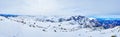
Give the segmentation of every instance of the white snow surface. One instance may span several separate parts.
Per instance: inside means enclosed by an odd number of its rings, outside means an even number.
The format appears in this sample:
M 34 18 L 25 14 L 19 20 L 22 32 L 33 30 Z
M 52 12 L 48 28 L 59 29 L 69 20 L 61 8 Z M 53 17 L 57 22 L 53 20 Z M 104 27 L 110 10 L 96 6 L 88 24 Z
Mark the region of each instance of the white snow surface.
M 7 18 L 0 16 L 0 37 L 109 37 L 113 36 L 120 37 L 120 27 L 118 26 L 114 28 L 107 29 L 97 30 L 93 30 L 90 28 L 79 28 L 79 25 L 72 25 L 68 24 L 68 22 L 61 22 L 63 23 L 55 22 L 57 23 L 45 22 L 35 21 L 36 18 L 34 17 L 28 17 L 26 16 L 22 17 L 24 16 L 15 17 L 11 17 Z M 70 22 L 72 21 L 68 21 Z

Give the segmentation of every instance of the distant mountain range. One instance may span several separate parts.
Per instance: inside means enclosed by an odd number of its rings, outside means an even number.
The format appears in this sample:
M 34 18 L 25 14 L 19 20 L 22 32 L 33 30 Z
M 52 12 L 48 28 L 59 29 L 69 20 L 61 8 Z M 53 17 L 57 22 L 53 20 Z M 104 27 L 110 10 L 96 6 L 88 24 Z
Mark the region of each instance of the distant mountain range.
M 58 23 L 62 23 L 66 22 L 71 25 L 79 25 L 80 28 L 91 28 L 98 27 L 102 27 L 106 29 L 111 28 L 118 26 L 120 26 L 120 18 L 105 18 L 99 17 L 101 18 L 97 17 L 93 17 L 91 18 L 84 16 L 78 15 L 66 17 L 65 15 L 64 17 L 58 16 L 38 16 L 24 15 L 20 15 L 6 14 L 0 14 L 0 16 L 10 19 L 15 20 L 18 22 L 19 21 L 23 21 L 20 23 L 22 23 L 26 24 L 25 20 L 32 20 L 41 22 L 45 22 Z M 17 20 L 20 19 L 22 20 Z

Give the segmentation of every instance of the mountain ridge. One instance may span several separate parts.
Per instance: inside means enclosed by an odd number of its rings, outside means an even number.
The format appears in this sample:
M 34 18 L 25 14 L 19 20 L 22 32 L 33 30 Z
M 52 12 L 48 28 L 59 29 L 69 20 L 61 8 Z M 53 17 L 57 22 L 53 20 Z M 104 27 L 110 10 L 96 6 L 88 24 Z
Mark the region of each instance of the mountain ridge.
M 88 17 L 79 15 L 71 16 L 68 17 L 64 16 L 65 17 L 57 16 L 37 16 L 25 15 L 21 15 L 7 14 L 0 14 L 0 16 L 7 17 L 5 18 L 11 19 L 15 21 L 20 22 L 25 24 L 26 23 L 25 20 L 32 20 L 41 22 L 45 22 L 58 23 L 62 23 L 66 22 L 72 25 L 78 25 L 82 28 L 89 28 L 98 27 L 102 27 L 106 29 L 115 27 L 116 26 L 120 26 L 120 20 L 115 19 L 107 20 L 105 20 L 109 18 L 97 18 L 93 17 L 92 19 Z M 119 18 L 118 17 L 118 19 L 119 19 Z M 114 22 L 115 22 L 115 23 L 114 24 Z

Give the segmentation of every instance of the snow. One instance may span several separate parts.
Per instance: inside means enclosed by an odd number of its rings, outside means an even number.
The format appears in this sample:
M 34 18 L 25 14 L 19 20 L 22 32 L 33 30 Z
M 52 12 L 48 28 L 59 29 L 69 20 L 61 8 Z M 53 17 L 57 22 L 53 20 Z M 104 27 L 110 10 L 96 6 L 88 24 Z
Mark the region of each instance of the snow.
M 9 20 L 3 17 L 0 17 L 0 19 L 2 19 L 0 22 L 0 35 L 4 36 L 5 37 L 13 37 L 17 36 L 20 37 L 18 36 L 22 34 L 19 34 L 23 32 L 21 30 L 22 26 L 21 28 L 22 24 Z
M 120 26 L 117 26 L 113 28 L 105 29 L 100 29 L 103 27 L 96 27 L 97 30 L 93 30 L 92 28 L 80 28 L 80 25 L 74 21 L 73 20 L 71 21 L 56 22 L 49 22 L 43 20 L 47 19 L 51 19 L 49 16 L 49 18 L 45 17 L 37 17 L 39 16 L 35 17 L 25 16 L 12 17 L 8 17 L 8 18 L 0 16 L 0 37 L 110 37 L 114 35 L 118 37 L 120 37 Z M 87 19 L 87 21 L 84 21 L 89 25 L 91 23 L 87 22 L 89 21 L 87 18 L 83 20 L 83 21 Z M 55 17 L 53 17 L 54 19 L 51 20 L 54 20 L 55 19 L 55 21 L 58 21 L 56 20 L 61 17 L 59 17 L 57 18 Z M 36 17 L 37 19 L 41 19 L 44 21 L 37 20 L 36 22 Z M 69 23 L 72 22 L 73 24 L 73 25 Z

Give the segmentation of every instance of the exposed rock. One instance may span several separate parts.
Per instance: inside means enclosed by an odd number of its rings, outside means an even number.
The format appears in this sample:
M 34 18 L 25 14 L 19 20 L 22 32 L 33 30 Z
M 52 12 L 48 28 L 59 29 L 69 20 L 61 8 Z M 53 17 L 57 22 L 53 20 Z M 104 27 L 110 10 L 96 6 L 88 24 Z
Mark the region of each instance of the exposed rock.
M 112 35 L 111 37 L 118 37 L 116 35 Z

